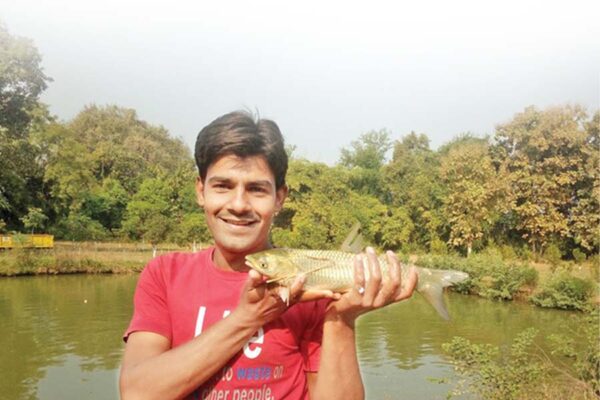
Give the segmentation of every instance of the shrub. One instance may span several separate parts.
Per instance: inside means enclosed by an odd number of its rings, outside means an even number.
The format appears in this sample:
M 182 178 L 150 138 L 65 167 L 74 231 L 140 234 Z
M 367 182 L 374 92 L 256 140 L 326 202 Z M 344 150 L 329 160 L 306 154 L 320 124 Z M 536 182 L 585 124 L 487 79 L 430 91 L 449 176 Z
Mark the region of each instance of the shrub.
M 589 306 L 589 301 L 594 291 L 595 283 L 591 281 L 575 277 L 564 270 L 558 270 L 553 275 L 530 299 L 533 303 L 541 307 L 566 309 L 575 310 L 586 310 Z
M 458 381 L 453 392 L 449 393 L 447 398 L 458 395 L 471 393 L 482 399 L 513 399 L 536 400 L 557 399 L 588 400 L 597 399 L 600 392 L 600 334 L 598 330 L 599 314 L 595 312 L 584 316 L 573 315 L 565 324 L 561 334 L 547 337 L 553 357 L 549 357 L 534 341 L 538 332 L 534 329 L 526 329 L 517 336 L 508 350 L 503 352 L 501 348 L 487 344 L 475 344 L 464 338 L 456 337 L 450 342 L 442 345 L 443 349 L 448 353 L 458 375 L 465 378 Z M 447 379 L 440 381 L 447 383 Z
M 585 262 L 587 257 L 585 256 L 587 255 L 578 248 L 574 248 L 572 252 L 572 255 L 576 263 L 581 264 Z
M 556 266 L 560 263 L 562 257 L 562 253 L 560 249 L 556 244 L 553 243 L 548 246 L 544 252 L 544 257 L 551 265 Z
M 500 249 L 502 256 L 505 260 L 512 260 L 517 258 L 517 255 L 515 251 L 512 246 L 507 245 L 503 245 Z
M 444 255 L 448 253 L 448 250 L 445 242 L 438 238 L 435 238 L 430 241 L 430 251 L 434 254 L 439 254 Z
M 537 280 L 537 271 L 530 267 L 504 262 L 499 251 L 488 248 L 483 253 L 474 255 L 468 258 L 453 256 L 430 255 L 419 258 L 418 264 L 424 267 L 436 269 L 453 269 L 469 273 L 469 279 L 452 287 L 452 290 L 462 293 L 474 293 L 486 298 L 507 300 L 511 300 L 519 289 L 526 284 L 534 284 Z
M 467 393 L 472 392 L 484 399 L 495 400 L 502 400 L 521 399 L 524 393 L 532 390 L 535 384 L 547 371 L 544 365 L 530 357 L 528 352 L 538 332 L 531 328 L 519 334 L 513 342 L 507 354 L 501 354 L 500 348 L 487 344 L 474 344 L 464 338 L 456 337 L 450 342 L 442 345 L 443 349 L 448 353 L 458 375 L 468 378 L 458 383 L 461 388 L 466 387 Z M 460 390 L 459 394 L 465 393 Z

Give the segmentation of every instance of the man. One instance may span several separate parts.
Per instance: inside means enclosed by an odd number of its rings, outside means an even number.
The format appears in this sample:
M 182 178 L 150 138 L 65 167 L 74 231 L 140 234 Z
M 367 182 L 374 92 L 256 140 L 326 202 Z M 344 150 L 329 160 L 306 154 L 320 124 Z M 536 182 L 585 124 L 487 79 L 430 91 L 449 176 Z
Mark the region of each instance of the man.
M 390 278 L 383 285 L 376 257 L 372 249 L 357 258 L 355 264 L 355 289 L 343 295 L 326 292 L 303 292 L 301 276 L 292 286 L 290 298 L 303 301 L 287 306 L 277 294 L 266 289 L 263 276 L 245 266 L 245 255 L 270 248 L 269 231 L 274 217 L 283 206 L 287 193 L 285 182 L 287 162 L 283 139 L 276 124 L 269 120 L 255 120 L 244 112 L 234 112 L 221 117 L 202 129 L 197 138 L 195 156 L 199 174 L 196 184 L 197 202 L 204 210 L 207 224 L 214 240 L 214 247 L 198 253 L 174 253 L 152 260 L 141 274 L 135 296 L 135 310 L 130 326 L 125 334 L 126 346 L 121 369 L 120 386 L 122 399 L 177 399 L 244 400 L 299 399 L 357 399 L 365 397 L 355 350 L 354 322 L 361 313 L 410 297 L 417 280 L 415 272 L 401 287 L 399 262 L 389 252 Z M 365 283 L 364 268 L 369 268 L 371 278 Z

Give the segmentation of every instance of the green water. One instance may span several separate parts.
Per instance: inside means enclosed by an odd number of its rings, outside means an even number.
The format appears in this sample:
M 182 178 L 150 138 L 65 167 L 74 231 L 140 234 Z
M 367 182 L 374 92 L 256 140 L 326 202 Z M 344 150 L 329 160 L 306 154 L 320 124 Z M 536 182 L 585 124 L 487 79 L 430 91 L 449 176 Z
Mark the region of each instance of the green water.
M 105 276 L 76 275 L 71 276 L 0 278 L 0 383 L 0 399 L 118 399 L 117 382 L 119 363 L 123 348 L 121 336 L 127 325 L 132 311 L 132 297 L 138 275 L 109 275 Z M 570 314 L 559 311 L 538 309 L 526 304 L 492 302 L 471 296 L 449 295 L 449 308 L 454 320 L 445 323 L 418 295 L 406 303 L 392 306 L 364 316 L 358 325 L 359 358 L 369 399 L 443 399 L 451 387 L 430 382 L 429 378 L 452 377 L 452 371 L 441 350 L 441 344 L 458 335 L 477 341 L 499 344 L 507 343 L 526 327 L 540 328 L 540 336 L 560 332 L 561 326 Z

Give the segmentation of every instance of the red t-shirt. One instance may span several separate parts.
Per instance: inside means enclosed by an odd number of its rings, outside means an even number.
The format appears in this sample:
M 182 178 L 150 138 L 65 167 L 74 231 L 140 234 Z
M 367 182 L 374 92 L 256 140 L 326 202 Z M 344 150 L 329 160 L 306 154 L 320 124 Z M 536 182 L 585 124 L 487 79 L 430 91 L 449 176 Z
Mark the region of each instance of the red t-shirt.
M 148 331 L 157 333 L 169 339 L 173 348 L 192 339 L 213 324 L 225 317 L 237 306 L 242 288 L 247 278 L 247 273 L 225 271 L 216 267 L 212 260 L 214 247 L 198 253 L 171 253 L 151 260 L 140 276 L 134 298 L 134 314 L 124 337 L 135 331 Z M 318 371 L 324 312 L 328 301 L 317 301 L 293 305 L 278 319 L 260 328 L 237 355 L 226 364 L 220 372 L 190 395 L 188 399 L 225 400 L 261 400 L 304 399 L 308 398 L 305 372 Z

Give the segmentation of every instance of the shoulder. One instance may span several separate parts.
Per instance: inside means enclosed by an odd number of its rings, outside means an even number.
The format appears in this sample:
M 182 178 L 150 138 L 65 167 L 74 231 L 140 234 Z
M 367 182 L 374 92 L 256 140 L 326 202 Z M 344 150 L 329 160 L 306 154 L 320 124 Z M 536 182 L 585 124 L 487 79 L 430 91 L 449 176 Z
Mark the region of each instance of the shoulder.
M 174 252 L 163 254 L 150 260 L 142 272 L 142 277 L 165 280 L 170 280 L 172 277 L 188 271 L 201 269 L 207 265 L 212 253 L 213 248 L 208 248 L 198 252 L 193 253 L 189 252 Z

